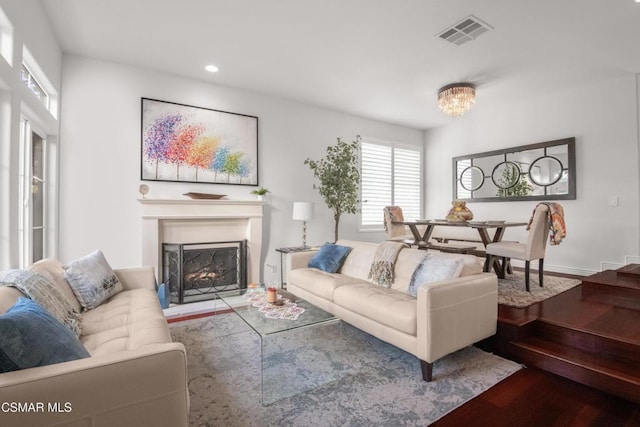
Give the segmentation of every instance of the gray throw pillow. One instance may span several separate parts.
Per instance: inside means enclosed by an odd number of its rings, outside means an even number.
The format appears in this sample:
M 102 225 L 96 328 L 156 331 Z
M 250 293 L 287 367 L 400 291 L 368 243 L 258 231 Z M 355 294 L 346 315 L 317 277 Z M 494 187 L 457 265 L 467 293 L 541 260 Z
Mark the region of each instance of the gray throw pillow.
M 64 275 L 81 305 L 86 310 L 95 308 L 105 301 L 123 290 L 122 285 L 100 250 L 97 250 L 86 256 L 69 263 L 64 266 Z
M 432 254 L 427 254 L 416 268 L 412 276 L 407 293 L 415 297 L 420 286 L 429 283 L 451 279 L 459 276 L 464 266 L 464 260 L 459 258 L 440 257 Z

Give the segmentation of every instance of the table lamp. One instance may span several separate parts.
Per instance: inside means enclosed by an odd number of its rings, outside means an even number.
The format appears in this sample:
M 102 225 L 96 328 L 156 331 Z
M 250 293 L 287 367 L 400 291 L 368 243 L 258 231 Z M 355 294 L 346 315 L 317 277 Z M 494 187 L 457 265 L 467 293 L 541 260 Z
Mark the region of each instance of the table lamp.
M 313 217 L 314 204 L 311 202 L 294 202 L 293 209 L 292 220 L 299 220 L 303 221 L 303 248 L 307 248 L 306 239 L 306 221 L 312 219 Z

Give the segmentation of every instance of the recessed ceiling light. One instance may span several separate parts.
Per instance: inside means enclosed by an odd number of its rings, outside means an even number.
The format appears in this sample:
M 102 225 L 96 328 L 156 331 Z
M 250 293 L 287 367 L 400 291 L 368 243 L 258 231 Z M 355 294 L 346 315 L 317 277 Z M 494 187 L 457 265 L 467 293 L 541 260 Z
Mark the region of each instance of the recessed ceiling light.
M 214 73 L 219 71 L 219 68 L 217 66 L 213 65 L 207 65 L 205 68 L 206 71 Z

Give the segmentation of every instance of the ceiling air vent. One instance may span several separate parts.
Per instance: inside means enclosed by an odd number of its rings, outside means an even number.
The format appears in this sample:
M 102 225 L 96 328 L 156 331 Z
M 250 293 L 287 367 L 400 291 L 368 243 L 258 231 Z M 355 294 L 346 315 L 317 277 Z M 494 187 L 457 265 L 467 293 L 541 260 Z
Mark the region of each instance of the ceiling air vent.
M 458 23 L 436 35 L 442 39 L 457 45 L 461 45 L 476 38 L 480 35 L 492 29 L 492 27 L 473 16 L 469 16 Z

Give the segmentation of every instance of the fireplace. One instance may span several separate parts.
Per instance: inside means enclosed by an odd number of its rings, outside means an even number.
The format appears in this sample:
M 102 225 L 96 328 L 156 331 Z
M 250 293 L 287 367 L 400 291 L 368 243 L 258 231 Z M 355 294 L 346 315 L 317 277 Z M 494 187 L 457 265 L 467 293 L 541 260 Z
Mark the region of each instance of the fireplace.
M 247 282 L 259 282 L 261 274 L 262 230 L 264 202 L 252 200 L 162 199 L 137 198 L 141 206 L 142 230 L 142 265 L 153 266 L 158 283 L 163 282 L 163 243 L 169 242 L 180 243 L 190 243 L 220 241 L 238 241 L 246 239 L 247 243 L 246 260 Z
M 246 288 L 247 284 L 247 240 L 199 243 L 163 243 L 163 281 L 169 288 L 171 295 L 171 302 L 180 304 L 213 299 L 216 292 Z

